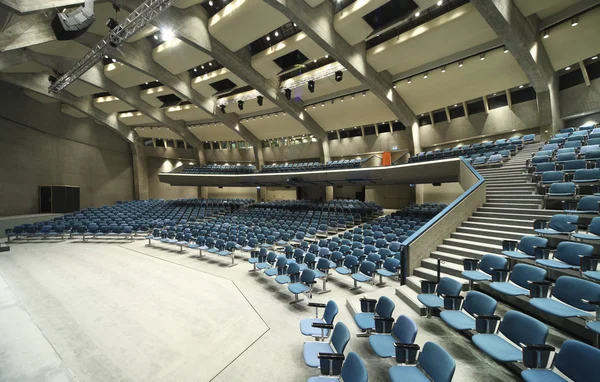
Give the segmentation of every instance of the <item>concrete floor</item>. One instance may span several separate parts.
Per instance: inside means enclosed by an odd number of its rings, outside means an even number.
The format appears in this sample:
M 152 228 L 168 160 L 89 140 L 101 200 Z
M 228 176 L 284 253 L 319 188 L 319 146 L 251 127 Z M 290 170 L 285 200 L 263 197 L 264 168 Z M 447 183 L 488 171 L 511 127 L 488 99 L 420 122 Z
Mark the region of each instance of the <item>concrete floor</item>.
M 302 357 L 302 344 L 306 339 L 299 331 L 299 320 L 314 316 L 314 309 L 307 306 L 307 301 L 290 305 L 293 296 L 287 289 L 259 272 L 248 272 L 251 267 L 239 252 L 236 267 L 229 268 L 230 259 L 210 255 L 200 259 L 195 258 L 197 251 L 177 252 L 178 247 L 159 244 L 148 247 L 143 239 L 132 242 L 115 240 L 84 243 L 79 241 L 14 243 L 9 251 L 0 254 L 0 381 L 157 381 L 162 380 L 193 381 L 304 381 L 319 371 L 305 366 Z M 397 297 L 392 286 L 382 288 L 366 285 L 359 291 L 350 291 L 351 278 L 334 275 L 328 285 L 333 292 L 321 295 L 315 293 L 312 301 L 325 302 L 333 298 L 341 308 L 336 321 L 344 321 L 352 332 L 359 332 L 346 305 L 362 294 L 376 297 L 384 294 L 392 297 L 396 304 L 394 315 L 405 314 L 415 319 L 419 327 L 417 344 L 434 341 L 446 348 L 458 362 L 454 382 L 515 381 L 519 379 L 474 348 L 469 340 L 447 327 L 437 318 L 421 318 Z M 366 363 L 370 381 L 388 381 L 388 368 L 396 363 L 391 359 L 381 359 L 372 352 L 366 339 L 353 336 L 346 351 L 356 351 Z M 552 343 L 560 346 L 564 337 L 553 330 Z

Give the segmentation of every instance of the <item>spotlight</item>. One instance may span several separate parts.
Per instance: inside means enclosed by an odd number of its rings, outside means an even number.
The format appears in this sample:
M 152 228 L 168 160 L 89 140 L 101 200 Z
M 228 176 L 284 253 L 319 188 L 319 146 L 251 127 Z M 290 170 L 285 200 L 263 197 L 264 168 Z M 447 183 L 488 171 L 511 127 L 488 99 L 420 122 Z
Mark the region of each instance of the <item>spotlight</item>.
M 213 1 L 212 0 L 208 2 L 209 6 L 213 6 Z
M 267 41 L 270 41 L 270 36 L 267 35 L 266 38 Z
M 314 80 L 310 80 L 309 82 L 308 80 L 308 90 L 312 93 L 314 93 L 315 89 L 315 82 Z
M 567 71 L 568 71 L 572 68 L 569 66 L 568 66 L 564 69 Z
M 212 62 L 209 62 L 209 66 L 212 66 Z
M 114 19 L 113 18 L 109 18 L 106 23 L 106 26 L 111 30 L 118 26 L 118 22 Z
M 352 94 L 351 99 L 354 100 L 355 96 L 353 95 Z
M 362 95 L 363 97 L 366 96 L 366 92 L 363 92 Z
M 484 60 L 485 58 L 485 54 L 483 53 L 481 54 L 480 55 L 480 60 Z
M 337 82 L 341 82 L 343 78 L 343 72 L 341 71 L 336 71 L 335 74 L 335 79 Z
M 446 71 L 446 66 L 443 66 L 441 70 L 442 73 L 445 73 Z
M 415 17 L 419 17 L 420 16 L 420 12 L 416 12 Z
M 592 56 L 592 60 L 594 60 L 598 59 L 598 56 L 594 56 L 593 58 Z
M 173 39 L 174 37 L 175 36 L 173 31 L 168 29 L 166 29 L 162 31 L 162 35 L 161 36 L 163 41 L 169 41 Z
M 521 89 L 525 86 L 523 85 L 521 85 L 520 84 L 519 89 Z
M 197 68 L 194 68 L 194 72 L 197 72 Z
M 509 52 L 508 48 L 504 47 L 504 51 L 503 49 L 504 53 L 508 53 Z
M 292 24 L 295 26 L 293 27 L 297 27 L 297 24 L 296 23 Z
M 342 97 L 340 101 L 343 102 L 344 102 L 344 98 Z
M 543 34 L 543 38 L 545 39 L 549 38 L 549 31 L 548 29 L 544 31 Z
M 412 83 L 412 79 L 410 78 L 408 78 L 407 81 L 408 84 Z
M 201 65 L 201 69 L 204 69 L 204 65 Z
M 226 106 L 224 105 L 220 105 L 219 107 L 222 113 L 224 114 L 225 112 Z
M 285 95 L 286 99 L 291 100 L 291 89 L 287 88 L 286 88 L 284 92 L 285 92 Z
M 428 72 L 425 72 L 424 75 L 424 77 L 422 78 L 427 79 L 428 77 Z
M 439 0 L 437 3 L 438 6 L 441 6 L 443 2 L 442 0 Z
M 571 24 L 573 27 L 578 25 L 578 17 L 576 17 L 572 19 L 572 24 Z
M 258 106 L 262 106 L 263 104 L 263 96 L 258 96 L 257 99 Z
M 464 66 L 462 65 L 464 65 L 462 60 L 460 62 L 459 60 L 459 65 L 457 66 L 462 67 Z
M 244 106 L 244 101 L 240 100 L 237 103 L 239 110 L 243 110 Z
M 278 31 L 275 31 L 274 34 L 275 37 L 278 37 L 279 34 Z
M 324 101 L 321 105 L 323 108 L 325 105 Z
M 117 60 L 113 58 L 112 61 L 114 63 L 116 63 Z
M 106 59 L 110 58 L 106 55 L 103 57 Z

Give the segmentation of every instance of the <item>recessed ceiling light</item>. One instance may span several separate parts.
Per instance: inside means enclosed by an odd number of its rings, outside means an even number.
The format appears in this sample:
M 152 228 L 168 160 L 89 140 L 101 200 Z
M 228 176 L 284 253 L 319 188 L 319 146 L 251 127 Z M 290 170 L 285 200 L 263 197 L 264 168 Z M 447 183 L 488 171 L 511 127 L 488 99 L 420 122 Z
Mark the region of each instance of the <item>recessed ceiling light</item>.
M 481 54 L 480 55 L 480 60 L 484 60 L 485 58 L 485 54 L 483 53 Z
M 438 6 L 441 6 L 443 2 L 442 0 L 439 0 L 437 3 Z
M 568 71 L 572 68 L 569 66 L 568 66 L 564 69 L 567 71 Z
M 295 23 L 293 23 L 294 27 L 297 27 L 297 24 Z
M 409 85 L 412 81 L 412 79 L 410 78 L 409 79 L 408 77 L 407 82 Z
M 596 60 L 598 57 L 599 56 L 596 56 L 592 57 L 592 60 Z
M 441 70 L 442 73 L 445 73 L 446 71 L 446 66 L 443 66 Z
M 423 78 L 426 79 L 428 78 L 428 72 L 425 72 Z
M 545 39 L 549 38 L 549 30 L 545 30 L 543 34 L 543 38 Z
M 572 24 L 571 24 L 573 27 L 578 25 L 578 18 L 576 17 L 572 19 Z
M 267 36 L 266 39 L 268 41 L 270 41 L 270 36 Z
M 454 104 L 454 107 L 457 107 L 457 104 Z
M 419 17 L 420 16 L 420 12 L 416 12 L 415 17 Z
M 522 85 L 520 85 L 519 88 L 521 89 L 525 86 Z
M 278 31 L 275 31 L 274 34 L 275 37 L 278 37 L 279 34 Z
M 203 66 L 202 64 L 201 69 L 204 69 L 204 65 Z
M 462 67 L 464 66 L 462 65 L 464 65 L 462 60 L 460 62 L 459 60 L 459 65 L 457 66 Z
M 504 53 L 508 53 L 509 52 L 508 48 L 504 47 Z
M 213 1 L 210 1 L 208 2 L 209 6 L 213 6 Z

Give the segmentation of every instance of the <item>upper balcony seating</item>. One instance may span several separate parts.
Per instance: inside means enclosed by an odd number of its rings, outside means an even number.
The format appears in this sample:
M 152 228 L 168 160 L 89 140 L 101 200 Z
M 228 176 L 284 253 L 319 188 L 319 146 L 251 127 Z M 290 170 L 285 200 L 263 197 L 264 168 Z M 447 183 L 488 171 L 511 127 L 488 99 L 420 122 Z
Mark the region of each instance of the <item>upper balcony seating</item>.
M 212 164 L 205 166 L 200 166 L 184 167 L 180 173 L 187 174 L 247 174 L 254 173 L 256 170 L 255 166 L 251 165 L 223 165 Z
M 322 164 L 317 162 L 295 163 L 278 164 L 266 165 L 261 168 L 260 173 L 278 173 L 297 172 L 314 171 L 335 170 L 344 169 L 359 168 L 371 158 L 363 158 L 361 159 L 357 158 L 355 159 L 348 159 L 332 161 L 325 164 Z

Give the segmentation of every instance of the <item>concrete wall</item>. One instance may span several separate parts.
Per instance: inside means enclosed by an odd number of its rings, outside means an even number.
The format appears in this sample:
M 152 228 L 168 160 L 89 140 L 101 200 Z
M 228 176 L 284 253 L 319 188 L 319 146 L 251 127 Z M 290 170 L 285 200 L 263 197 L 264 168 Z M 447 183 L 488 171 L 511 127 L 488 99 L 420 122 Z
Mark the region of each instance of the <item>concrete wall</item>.
M 454 119 L 450 122 L 444 122 L 433 125 L 424 125 L 419 128 L 422 149 L 429 148 L 436 144 L 452 143 L 454 145 L 461 143 L 470 143 L 469 140 L 495 136 L 496 135 L 523 134 L 528 133 L 528 130 L 536 128 L 535 132 L 539 132 L 539 120 L 537 106 L 537 102 L 534 100 L 513 105 L 512 109 L 507 107 L 503 107 L 491 110 L 489 114 L 484 113 L 480 113 L 465 117 Z
M 266 187 L 266 201 L 279 200 L 297 200 L 297 194 L 296 187 L 284 188 L 286 187 Z
M 571 118 L 566 120 L 565 123 L 565 127 L 569 127 L 574 126 L 572 127 L 580 126 L 586 124 L 592 123 L 596 124 L 600 124 L 600 112 L 596 113 L 595 113 L 583 116 Z
M 560 113 L 562 118 L 576 117 L 584 114 L 588 114 L 600 112 L 600 79 L 591 80 L 591 86 L 589 86 L 582 84 L 560 91 Z
M 168 172 L 179 166 L 187 162 L 174 159 L 170 159 L 151 157 L 147 157 L 148 176 L 149 198 L 153 199 L 158 198 L 170 199 L 183 198 L 196 198 L 199 196 L 197 187 L 172 186 L 166 183 L 159 182 L 158 172 Z
M 256 200 L 257 192 L 256 187 L 225 187 L 221 188 L 215 187 L 206 187 L 208 190 L 208 198 L 248 198 Z
M 410 204 L 410 185 L 396 185 L 394 186 L 365 186 L 365 201 L 370 202 L 375 202 L 387 209 L 399 209 Z
M 93 207 L 111 204 L 118 200 L 131 200 L 133 196 L 132 156 L 129 144 L 109 128 L 97 125 L 89 119 L 76 119 L 61 113 L 59 103 L 42 104 L 26 96 L 19 88 L 0 82 L 0 163 L 0 216 L 34 214 L 39 212 L 38 189 L 39 185 L 74 185 L 80 187 L 80 208 Z
M 416 185 L 417 189 L 417 203 L 421 204 L 426 203 L 441 203 L 450 204 L 460 196 L 465 191 L 458 182 L 453 182 L 451 183 L 444 183 L 439 186 L 434 186 L 431 184 L 422 184 Z

